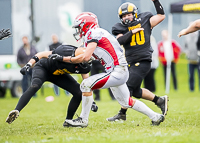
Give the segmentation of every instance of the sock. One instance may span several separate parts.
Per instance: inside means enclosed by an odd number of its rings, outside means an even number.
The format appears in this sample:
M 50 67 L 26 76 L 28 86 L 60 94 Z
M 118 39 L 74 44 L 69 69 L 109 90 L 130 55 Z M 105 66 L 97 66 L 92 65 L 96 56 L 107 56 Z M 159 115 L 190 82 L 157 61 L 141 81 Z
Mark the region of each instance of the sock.
M 156 104 L 159 97 L 155 95 L 154 99 L 153 100 L 154 103 Z
M 123 114 L 126 114 L 127 109 L 125 109 L 121 108 L 120 112 Z
M 89 116 L 89 115 L 93 101 L 93 96 L 82 96 L 82 109 L 80 117 L 84 120 L 88 120 Z
M 152 120 L 158 113 L 157 113 L 152 110 L 142 102 L 138 100 L 136 100 L 136 101 L 132 108 L 137 111 L 142 113 L 146 115 Z

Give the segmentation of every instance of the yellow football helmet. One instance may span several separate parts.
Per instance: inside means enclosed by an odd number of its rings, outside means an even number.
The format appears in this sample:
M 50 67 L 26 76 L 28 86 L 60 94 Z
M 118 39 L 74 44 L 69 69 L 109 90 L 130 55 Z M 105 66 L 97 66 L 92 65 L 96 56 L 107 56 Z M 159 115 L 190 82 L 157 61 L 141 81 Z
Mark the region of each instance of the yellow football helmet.
M 123 24 L 127 24 L 131 22 L 126 21 L 128 22 L 123 22 L 122 17 L 122 16 L 126 14 L 131 13 L 133 14 L 133 19 L 136 19 L 137 18 L 137 14 L 138 12 L 137 8 L 133 3 L 128 2 L 124 3 L 119 7 L 118 11 L 118 15 L 120 19 Z

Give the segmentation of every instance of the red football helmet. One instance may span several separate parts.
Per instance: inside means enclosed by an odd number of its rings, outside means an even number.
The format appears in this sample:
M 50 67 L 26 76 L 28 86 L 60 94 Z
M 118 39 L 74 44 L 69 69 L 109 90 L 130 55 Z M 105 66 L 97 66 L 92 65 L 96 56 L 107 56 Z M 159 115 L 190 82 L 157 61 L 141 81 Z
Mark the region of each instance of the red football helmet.
M 84 12 L 80 14 L 75 18 L 73 29 L 74 28 L 76 29 L 76 33 L 73 34 L 75 38 L 77 41 L 81 39 L 84 35 L 85 37 L 85 35 L 89 29 L 96 27 L 98 27 L 98 20 L 96 15 L 90 12 Z

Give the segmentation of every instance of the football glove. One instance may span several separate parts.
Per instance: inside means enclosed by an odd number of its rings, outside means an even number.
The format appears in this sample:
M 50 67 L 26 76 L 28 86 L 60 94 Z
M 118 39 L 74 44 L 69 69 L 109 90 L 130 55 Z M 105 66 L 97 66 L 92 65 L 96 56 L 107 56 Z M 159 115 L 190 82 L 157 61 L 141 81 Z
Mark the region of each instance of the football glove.
M 3 29 L 0 31 L 0 40 L 2 40 L 11 36 L 11 32 L 9 30 L 11 29 L 5 29 L 7 30 Z
M 31 67 L 31 64 L 27 63 L 24 67 L 21 68 L 20 72 L 23 76 L 24 75 L 28 72 Z
M 56 54 L 52 54 L 47 57 L 50 59 L 59 61 L 63 61 L 63 56 Z

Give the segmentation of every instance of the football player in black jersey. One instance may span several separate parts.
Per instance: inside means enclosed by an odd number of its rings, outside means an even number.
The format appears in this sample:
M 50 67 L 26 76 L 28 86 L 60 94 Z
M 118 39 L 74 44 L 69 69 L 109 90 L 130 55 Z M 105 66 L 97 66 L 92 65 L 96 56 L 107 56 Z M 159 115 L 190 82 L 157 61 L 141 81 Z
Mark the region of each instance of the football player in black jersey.
M 17 105 L 14 110 L 12 110 L 9 114 L 7 120 L 6 118 L 6 122 L 10 124 L 19 116 L 19 112 L 26 106 L 31 98 L 41 87 L 44 82 L 47 81 L 51 82 L 64 89 L 70 92 L 73 96 L 68 106 L 68 109 L 66 119 L 72 119 L 82 99 L 82 93 L 80 89 L 80 84 L 69 74 L 73 73 L 78 74 L 82 74 L 83 79 L 89 77 L 89 74 L 91 67 L 88 63 L 80 64 L 74 64 L 63 62 L 57 61 L 52 59 L 51 54 L 53 55 L 58 54 L 62 56 L 74 56 L 76 48 L 78 47 L 76 47 L 69 45 L 61 45 L 56 49 L 52 51 L 39 52 L 19 71 L 23 74 L 24 74 L 28 71 L 33 64 L 36 64 L 33 68 L 32 78 L 31 85 L 23 94 L 19 100 Z M 95 113 L 96 112 L 98 108 L 95 104 L 95 102 L 93 102 L 92 109 Z M 67 126 L 64 122 L 63 126 Z M 50 58 L 47 57 L 50 56 Z
M 128 2 L 124 3 L 119 7 L 118 14 L 119 18 L 122 22 L 115 24 L 112 28 L 112 34 L 115 35 L 119 43 L 124 46 L 126 59 L 129 65 L 129 79 L 127 82 L 128 87 L 130 91 L 131 96 L 138 98 L 142 98 L 154 102 L 162 110 L 162 114 L 165 115 L 167 114 L 167 108 L 168 97 L 166 96 L 159 97 L 154 94 L 148 90 L 144 88 L 140 88 L 142 81 L 149 71 L 150 70 L 152 53 L 153 51 L 150 45 L 150 37 L 152 29 L 162 21 L 165 19 L 163 8 L 159 1 L 160 0 L 152 0 L 155 6 L 158 15 L 153 15 L 149 12 L 146 12 L 138 14 L 137 7 L 133 4 Z M 122 107 L 118 114 L 113 117 L 106 119 L 109 121 L 126 120 L 126 113 L 127 109 L 123 108 Z M 133 34 L 132 30 L 137 28 L 141 28 L 145 29 Z

